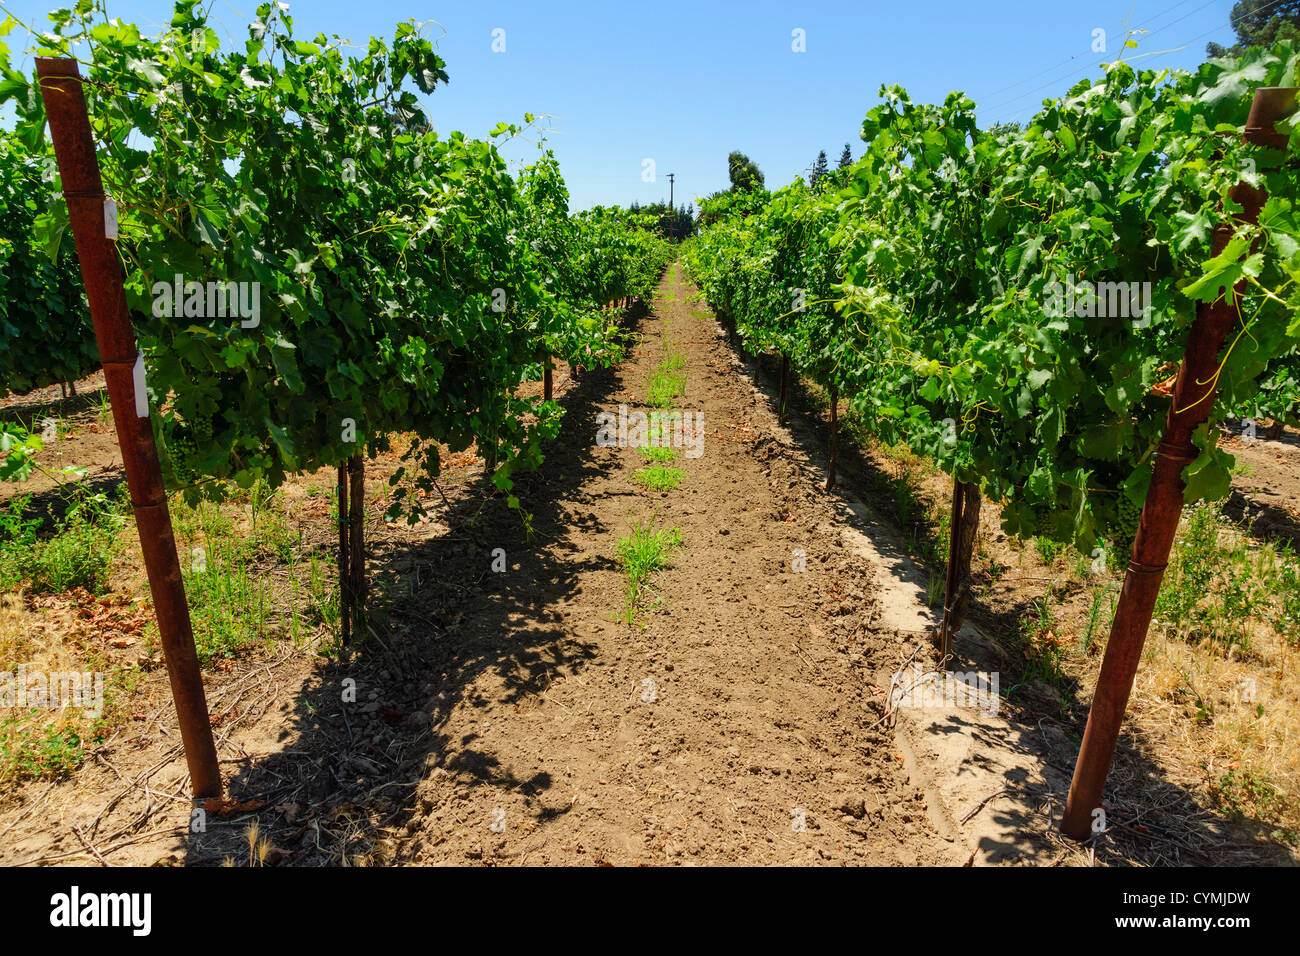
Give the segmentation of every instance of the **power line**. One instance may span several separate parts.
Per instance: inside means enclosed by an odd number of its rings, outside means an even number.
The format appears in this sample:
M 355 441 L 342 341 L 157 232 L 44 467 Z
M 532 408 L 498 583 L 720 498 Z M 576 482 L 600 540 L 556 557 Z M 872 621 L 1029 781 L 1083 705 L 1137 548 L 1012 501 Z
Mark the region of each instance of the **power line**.
M 984 95 L 986 99 L 993 100 L 1002 93 L 1031 81 L 1047 73 L 1056 71 L 1062 67 L 1071 63 L 1080 57 L 1089 55 L 1094 52 L 1090 50 L 1073 55 L 1066 60 L 992 92 Z M 1154 15 L 1147 22 L 1156 20 L 1168 13 L 1192 1 L 1193 0 L 1179 0 L 1181 1 Z
M 1019 94 L 1001 102 L 984 107 L 984 109 L 997 109 L 1021 102 L 1028 97 L 1055 85 L 1066 77 L 1062 76 L 1024 94 Z M 1183 49 L 1192 43 L 1218 32 L 1221 29 L 1216 27 L 1188 40 L 1169 50 L 1146 54 L 1148 56 L 1160 56 Z M 1228 24 L 1230 29 L 1251 13 L 1263 13 L 1285 0 L 1270 0 L 1255 11 L 1246 11 L 1236 17 L 1230 17 Z M 1147 34 L 1147 38 L 1189 17 L 1214 1 L 1208 2 L 1181 17 Z M 1027 107 L 1021 107 L 1013 115 L 1018 115 Z
M 1029 97 L 1047 89 L 1055 87 L 1073 74 L 1075 70 L 1068 70 L 1064 73 L 1025 93 L 1015 94 L 998 102 L 991 103 L 983 108 L 990 110 L 1004 108 L 1010 105 L 1022 102 Z M 1148 38 L 1153 35 L 1215 3 L 1218 0 L 1210 0 L 1181 17 L 1151 31 L 1145 32 Z M 1161 15 L 1172 11 L 1176 6 L 1163 11 Z M 1132 32 L 1126 32 L 1125 43 L 1129 38 Z
M 1161 32 L 1169 27 L 1186 19 L 1208 6 L 1210 6 L 1215 0 L 1210 1 L 1184 15 L 1147 34 L 1148 39 L 1157 33 Z M 1229 19 L 1229 27 L 1234 22 Z

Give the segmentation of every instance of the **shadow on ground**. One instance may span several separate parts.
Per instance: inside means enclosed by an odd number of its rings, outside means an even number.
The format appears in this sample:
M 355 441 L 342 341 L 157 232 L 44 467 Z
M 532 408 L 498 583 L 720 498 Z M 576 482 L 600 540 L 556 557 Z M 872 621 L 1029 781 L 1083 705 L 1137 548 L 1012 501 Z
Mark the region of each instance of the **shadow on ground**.
M 318 667 L 297 691 L 283 695 L 284 725 L 273 739 L 242 742 L 265 751 L 223 761 L 229 798 L 266 805 L 255 813 L 259 835 L 275 847 L 270 859 L 293 865 L 400 862 L 398 839 L 418 823 L 415 787 L 431 773 L 450 774 L 458 786 L 498 788 L 523 794 L 540 819 L 564 812 L 545 803 L 552 781 L 544 771 L 522 779 L 505 771 L 491 749 L 469 734 L 451 741 L 445 729 L 456 706 L 482 706 L 471 690 L 482 673 L 495 672 L 509 704 L 543 692 L 559 669 L 580 673 L 594 649 L 566 633 L 554 601 L 571 592 L 580 573 L 612 564 L 608 556 L 590 554 L 558 560 L 580 519 L 563 507 L 586 482 L 616 466 L 611 458 L 595 455 L 596 414 L 615 386 L 614 370 L 586 370 L 561 400 L 566 410 L 560 437 L 544 446 L 546 460 L 537 472 L 517 476 L 515 492 L 531 515 L 533 537 L 526 536 L 521 516 L 484 480 L 435 516 L 449 531 L 422 546 L 378 546 L 369 556 L 372 616 L 367 637 L 346 659 Z M 209 815 L 207 831 L 189 834 L 181 863 L 210 866 L 230 859 L 242 866 L 249 858 L 247 834 L 255 815 L 237 808 L 224 820 Z M 640 303 L 627 312 L 626 327 L 633 331 L 648 311 Z M 498 575 L 491 570 L 495 549 L 503 549 L 509 572 Z

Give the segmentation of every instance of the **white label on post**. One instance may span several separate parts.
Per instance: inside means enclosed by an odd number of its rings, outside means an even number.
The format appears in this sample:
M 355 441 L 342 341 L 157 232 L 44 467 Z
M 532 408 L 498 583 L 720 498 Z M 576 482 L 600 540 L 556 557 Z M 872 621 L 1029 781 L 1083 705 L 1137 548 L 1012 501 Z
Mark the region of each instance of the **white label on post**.
M 111 197 L 104 200 L 104 216 L 105 238 L 116 240 L 119 236 L 117 206 L 115 202 Z
M 133 369 L 133 379 L 136 414 L 141 418 L 148 418 L 150 413 L 146 384 L 144 357 L 142 350 L 138 354 L 137 360 Z

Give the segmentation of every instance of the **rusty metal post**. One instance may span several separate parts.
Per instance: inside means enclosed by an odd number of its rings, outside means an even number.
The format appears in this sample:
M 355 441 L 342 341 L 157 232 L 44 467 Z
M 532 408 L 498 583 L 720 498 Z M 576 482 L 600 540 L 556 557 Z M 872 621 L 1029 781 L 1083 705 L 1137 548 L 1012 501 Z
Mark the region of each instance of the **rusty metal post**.
M 202 799 L 221 796 L 221 779 L 187 602 L 146 397 L 136 393 L 137 346 L 128 311 L 121 268 L 114 242 L 106 236 L 104 191 L 81 80 L 75 59 L 37 57 L 37 72 L 68 209 L 69 217 L 104 372 L 162 644 L 194 796 Z
M 544 360 L 543 379 L 543 400 L 548 401 L 552 400 L 553 394 L 553 383 L 552 364 L 549 354 Z
M 788 355 L 782 351 L 781 356 L 781 373 L 778 404 L 778 421 L 784 423 L 787 412 L 790 381 L 790 365 Z
M 338 465 L 337 474 L 338 545 L 337 560 L 339 583 L 339 600 L 341 635 L 341 643 L 346 647 L 350 640 L 351 616 L 351 593 L 352 583 L 349 571 L 349 547 L 348 466 L 346 461 Z
M 1124 714 L 1183 507 L 1183 468 L 1197 457 L 1191 435 L 1210 415 L 1216 390 L 1219 356 L 1226 338 L 1236 323 L 1237 308 L 1222 296 L 1213 303 L 1198 305 L 1196 319 L 1190 331 L 1185 356 L 1174 385 L 1171 403 L 1099 677 L 1063 817 L 1062 830 L 1079 841 L 1091 834 L 1094 811 L 1099 808 Z M 1245 130 L 1246 142 L 1283 150 L 1288 137 L 1274 133 L 1274 124 L 1296 109 L 1296 88 L 1263 88 L 1256 91 Z M 1261 191 L 1241 183 L 1229 195 L 1244 208 L 1237 218 L 1241 223 L 1255 223 L 1266 198 Z M 1225 222 L 1216 229 L 1211 252 L 1220 254 L 1234 233 L 1233 225 Z M 1234 291 L 1244 293 L 1244 280 Z
M 940 654 L 940 666 L 945 668 L 951 645 L 950 625 L 956 594 L 958 575 L 958 558 L 965 496 L 962 483 L 954 476 L 950 517 L 951 526 L 950 530 L 949 551 L 946 573 L 944 605 L 939 634 Z
M 825 490 L 830 491 L 836 487 L 836 473 L 838 446 L 838 410 L 839 394 L 837 384 L 831 384 L 829 391 L 830 407 L 829 426 L 828 470 Z
M 349 532 L 349 567 L 351 579 L 350 594 L 354 633 L 359 633 L 364 620 L 367 591 L 365 560 L 364 527 L 365 509 L 364 468 L 362 456 L 356 455 L 349 460 L 349 472 L 351 483 L 349 502 L 350 527 Z

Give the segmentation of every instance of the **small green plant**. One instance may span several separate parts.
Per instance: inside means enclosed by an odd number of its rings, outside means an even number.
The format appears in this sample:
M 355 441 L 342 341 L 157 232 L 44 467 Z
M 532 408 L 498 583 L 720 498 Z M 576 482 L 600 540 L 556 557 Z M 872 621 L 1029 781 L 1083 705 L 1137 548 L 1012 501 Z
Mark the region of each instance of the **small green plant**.
M 674 461 L 678 455 L 677 450 L 669 446 L 657 446 L 653 445 L 639 448 L 639 453 L 643 459 L 648 463 L 666 463 Z
M 1033 602 L 1032 609 L 1021 621 L 1019 639 L 1025 662 L 1021 677 L 1022 682 L 1038 681 L 1062 694 L 1062 707 L 1064 707 L 1064 693 L 1071 683 L 1064 669 L 1065 650 L 1056 634 L 1059 622 L 1053 610 L 1053 597 L 1050 592 L 1043 598 Z
M 912 474 L 908 471 L 899 476 L 893 483 L 895 510 L 900 525 L 907 527 L 916 511 L 916 491 Z
M 269 582 L 250 572 L 240 543 L 222 538 L 209 541 L 196 554 L 196 558 L 184 573 L 185 586 L 191 609 L 195 644 L 201 664 L 206 665 L 216 660 L 234 657 L 254 640 L 271 637 L 268 624 L 272 619 L 274 598 Z
M 1169 569 L 1155 607 L 1155 615 L 1168 629 L 1187 640 L 1212 640 L 1227 648 L 1235 646 L 1245 650 L 1250 648 L 1254 620 L 1271 606 L 1273 589 L 1268 583 L 1273 563 L 1267 555 L 1258 556 L 1232 533 L 1232 527 L 1212 504 L 1201 503 L 1188 510 L 1188 517 L 1176 543 Z M 1287 596 L 1279 594 L 1279 600 L 1286 606 Z
M 85 757 L 85 747 L 78 724 L 73 722 L 53 722 L 40 725 L 24 725 L 16 714 L 0 721 L 0 779 L 48 778 L 62 776 L 79 768 Z M 92 732 L 99 733 L 102 740 L 101 722 L 97 721 L 92 724 Z
M 1249 818 L 1268 824 L 1277 824 L 1285 817 L 1291 808 L 1287 799 L 1272 781 L 1267 773 L 1248 769 L 1233 768 L 1226 771 L 1210 788 L 1213 799 L 1229 816 L 1237 820 Z M 1293 846 L 1300 842 L 1300 831 L 1284 827 L 1273 831 L 1272 836 Z
M 1080 641 L 1079 648 L 1080 652 L 1086 654 L 1090 653 L 1096 639 L 1098 628 L 1102 618 L 1102 606 L 1107 593 L 1106 589 L 1098 588 L 1093 593 L 1084 633 Z
M 1209 591 L 1215 570 L 1215 557 L 1219 527 L 1210 508 L 1201 504 L 1189 509 L 1186 524 L 1174 549 L 1174 556 L 1157 600 L 1155 611 L 1156 616 L 1177 626 L 1191 625 L 1194 610 Z
M 1205 699 L 1195 688 L 1191 681 L 1191 675 L 1182 671 L 1182 684 L 1175 690 L 1175 694 L 1191 698 L 1196 708 L 1196 723 L 1208 724 L 1213 720 L 1215 711 L 1213 701 Z
M 1279 595 L 1283 613 L 1278 624 L 1280 630 L 1290 643 L 1300 646 L 1300 563 L 1289 548 L 1280 552 L 1275 578 L 1277 583 L 1275 592 Z
M 934 607 L 942 603 L 944 595 L 945 584 L 945 580 L 936 573 L 932 571 L 929 575 L 927 591 L 927 606 Z
M 625 603 L 625 620 L 630 624 L 634 619 L 648 590 L 651 575 L 668 568 L 670 554 L 682 546 L 684 540 L 679 527 L 655 528 L 655 518 L 645 522 L 635 521 L 629 534 L 619 539 L 616 548 L 619 561 L 624 573 Z
M 1073 572 L 1075 577 L 1082 581 L 1088 581 L 1093 575 L 1093 561 L 1086 555 L 1080 552 L 1075 552 L 1073 556 Z
M 271 506 L 271 499 L 267 498 L 259 501 L 255 499 L 251 514 L 251 527 L 244 541 L 244 552 L 250 560 L 263 555 L 273 556 L 282 563 L 288 562 L 294 548 L 302 545 L 302 532 L 291 530 L 287 510 Z
M 13 588 L 24 578 L 20 566 L 23 557 L 36 542 L 36 531 L 41 522 L 37 517 L 23 517 L 31 499 L 31 495 L 20 495 L 12 498 L 0 508 L 0 589 L 8 590 Z
M 83 486 L 73 487 L 71 504 L 62 519 L 58 520 L 56 533 L 48 539 L 31 541 L 17 557 L 16 570 L 19 578 L 28 581 L 32 590 L 38 592 L 61 592 L 80 587 L 97 594 L 106 589 L 110 568 L 120 549 L 119 534 L 124 524 L 125 498 L 120 494 L 114 499 L 103 493 L 92 494 Z
M 680 371 L 672 372 L 660 367 L 653 372 L 649 385 L 647 402 L 651 407 L 666 408 L 672 407 L 674 399 L 685 394 L 686 374 Z
M 1053 565 L 1058 557 L 1062 555 L 1067 549 L 1067 545 L 1042 536 L 1036 536 L 1032 539 L 1035 548 L 1044 564 Z
M 677 487 L 685 475 L 680 469 L 668 467 L 658 464 L 637 470 L 634 475 L 635 479 L 650 489 L 660 491 L 670 491 Z
M 309 609 L 322 624 L 332 633 L 341 633 L 341 606 L 336 576 L 331 575 L 334 567 L 320 558 L 313 552 L 310 557 L 308 584 Z M 295 629 L 300 616 L 295 612 Z
M 72 426 L 66 420 L 60 412 L 57 418 L 53 419 L 47 419 L 41 423 L 45 428 L 52 424 L 54 426 L 53 433 L 53 437 L 58 441 L 63 441 L 73 434 Z
M 1033 602 L 1033 615 L 1024 620 L 1024 631 L 1031 641 L 1042 641 L 1048 638 L 1054 630 L 1058 623 L 1052 607 L 1051 596 Z
M 25 481 L 37 466 L 35 459 L 43 444 L 42 438 L 39 432 L 29 430 L 20 423 L 10 423 L 0 424 L 0 481 Z
M 1261 608 L 1267 597 L 1260 590 L 1257 570 L 1244 559 L 1244 553 L 1240 551 L 1233 556 L 1237 559 L 1226 564 L 1223 571 L 1215 635 L 1228 644 L 1234 644 L 1248 650 L 1251 642 L 1248 623 Z
M 927 508 L 927 531 L 930 542 L 930 546 L 923 549 L 925 555 L 932 563 L 939 565 L 947 563 L 951 536 L 951 509 L 932 505 Z
M 686 363 L 686 354 L 678 345 L 665 340 L 664 345 L 665 356 L 657 366 L 665 372 L 677 372 L 683 369 Z

